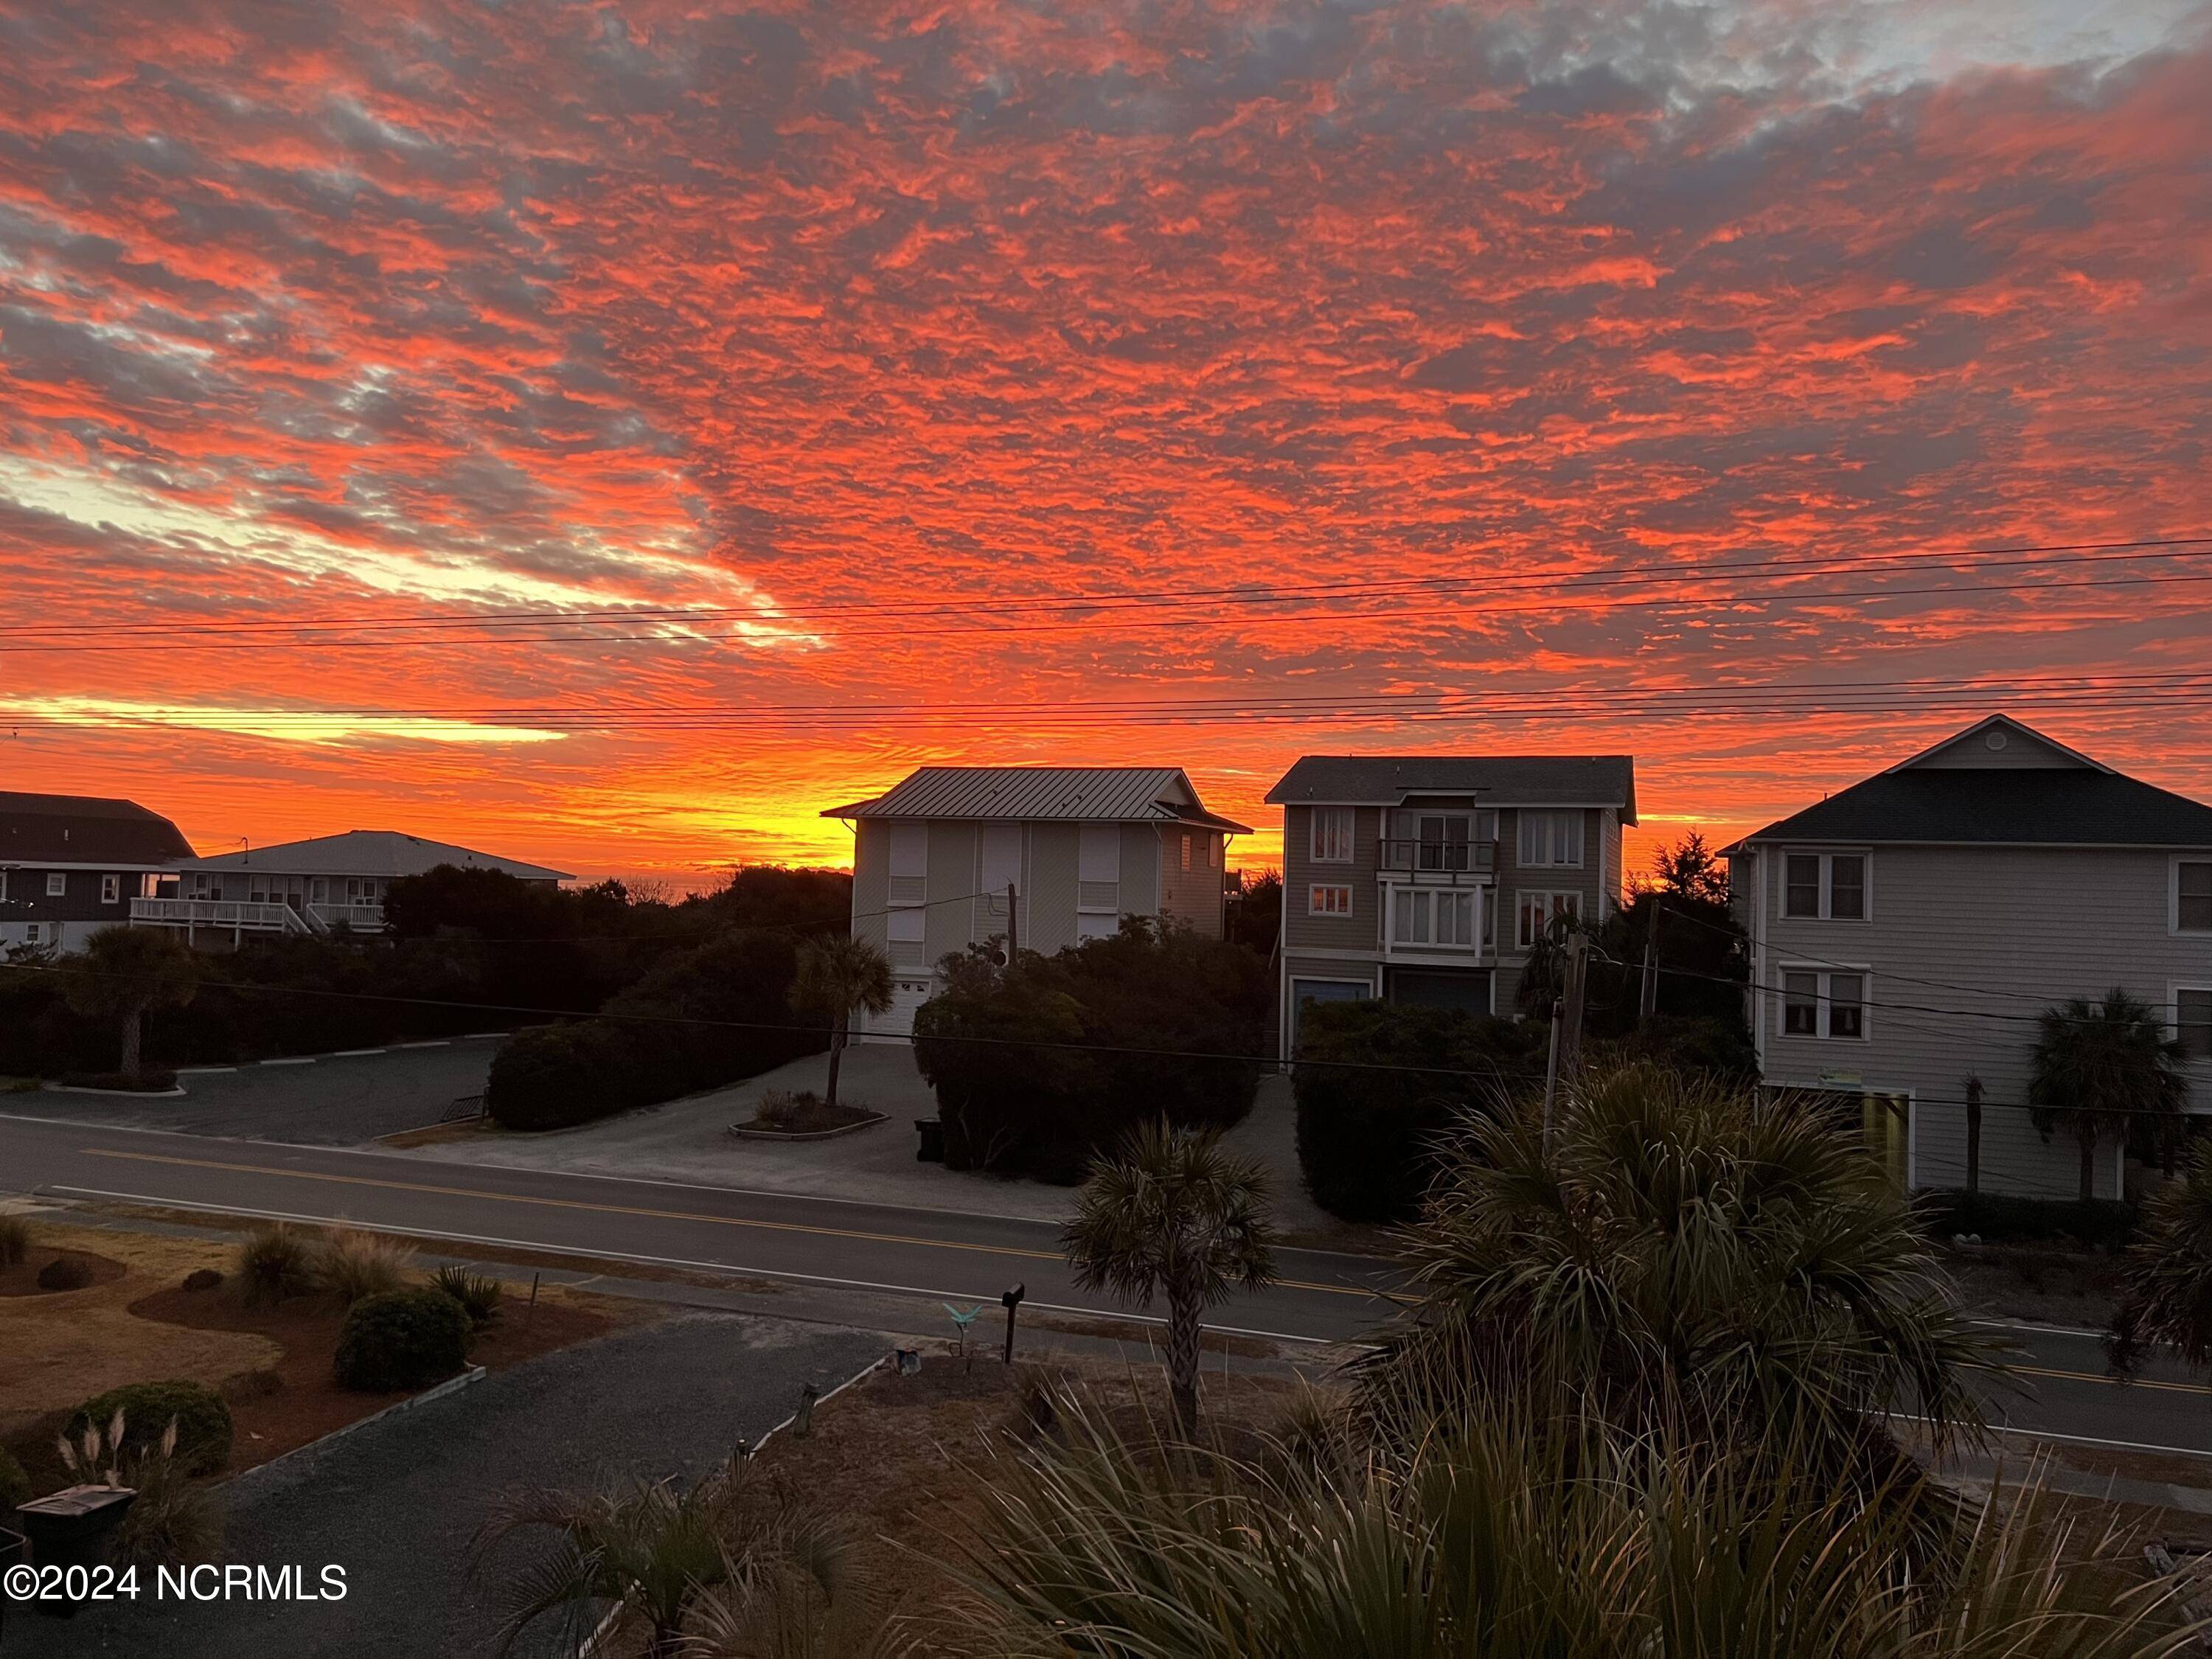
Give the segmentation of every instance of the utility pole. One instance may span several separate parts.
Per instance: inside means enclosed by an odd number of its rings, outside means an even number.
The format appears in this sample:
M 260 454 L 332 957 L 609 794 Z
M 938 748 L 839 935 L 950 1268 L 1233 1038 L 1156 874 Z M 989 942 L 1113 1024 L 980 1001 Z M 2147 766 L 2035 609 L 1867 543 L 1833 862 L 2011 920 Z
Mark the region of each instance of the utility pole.
M 1565 988 L 1564 999 L 1561 1067 L 1570 1084 L 1578 1079 L 1586 986 L 1588 936 L 1577 928 L 1569 938 Z
M 1541 1138 L 1543 1152 L 1548 1156 L 1552 1142 L 1561 1027 L 1563 1019 L 1563 999 L 1555 996 L 1552 1007 L 1549 1044 L 1542 1116 Z
M 1007 964 L 1010 969 L 1017 963 L 1018 950 L 1018 896 L 1016 884 L 1010 881 L 1006 890 L 1008 921 L 1007 938 Z
M 1984 1085 L 1978 1075 L 1967 1079 L 1966 1088 L 1966 1186 L 1970 1197 L 1978 1194 Z
M 1663 902 L 1662 896 L 1656 890 L 1650 896 L 1651 913 L 1646 939 L 1638 1015 L 1639 1024 L 1650 1020 L 1656 1012 L 1657 975 L 1656 943 Z

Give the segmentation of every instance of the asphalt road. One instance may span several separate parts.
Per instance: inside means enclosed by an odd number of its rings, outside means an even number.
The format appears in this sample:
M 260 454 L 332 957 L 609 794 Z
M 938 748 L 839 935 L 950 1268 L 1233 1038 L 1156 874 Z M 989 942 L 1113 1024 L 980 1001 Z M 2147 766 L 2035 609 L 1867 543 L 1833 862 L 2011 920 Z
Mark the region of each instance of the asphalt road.
M 1052 1224 L 999 1217 L 481 1164 L 435 1166 L 386 1154 L 34 1121 L 0 1115 L 0 1185 L 63 1197 L 133 1200 L 319 1222 L 346 1221 L 426 1236 L 681 1267 L 816 1287 L 826 1311 L 841 1292 L 894 1293 L 938 1301 L 994 1302 L 1010 1284 L 1025 1283 L 1030 1307 L 1109 1317 L 1127 1316 L 1115 1303 L 1075 1286 Z M 2004 1331 L 2021 1348 L 2024 1395 L 1996 1397 L 1995 1420 L 2036 1434 L 2212 1455 L 2212 1393 L 2172 1366 L 2154 1365 L 2146 1381 L 2125 1387 L 2106 1378 L 2096 1334 L 2008 1325 Z M 1291 1249 L 1279 1258 L 1284 1282 L 1258 1295 L 1237 1297 L 1214 1312 L 1213 1327 L 1298 1342 L 1357 1340 L 1388 1313 L 1389 1265 L 1371 1258 Z
M 310 1057 L 289 1058 L 229 1067 L 189 1069 L 179 1073 L 183 1096 L 126 1097 L 43 1091 L 25 1102 L 13 1096 L 4 1103 L 26 1114 L 92 1124 L 180 1130 L 199 1134 L 335 1146 L 360 1144 L 389 1133 L 435 1123 L 456 1097 L 481 1093 L 502 1033 Z

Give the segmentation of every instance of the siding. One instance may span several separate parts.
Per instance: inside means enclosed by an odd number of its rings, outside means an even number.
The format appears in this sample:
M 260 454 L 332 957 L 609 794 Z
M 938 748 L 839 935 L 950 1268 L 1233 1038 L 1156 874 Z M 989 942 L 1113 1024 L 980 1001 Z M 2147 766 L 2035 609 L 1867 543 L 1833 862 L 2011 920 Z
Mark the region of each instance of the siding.
M 1380 808 L 1354 807 L 1353 860 L 1349 864 L 1316 862 L 1311 856 L 1312 806 L 1295 805 L 1286 807 L 1284 854 L 1286 913 L 1283 937 L 1285 950 L 1353 951 L 1364 953 L 1370 961 L 1379 960 L 1381 935 L 1377 879 L 1382 816 Z M 1309 915 L 1309 889 L 1315 884 L 1350 885 L 1352 910 L 1348 916 Z
M 1223 933 L 1223 872 L 1218 861 L 1210 865 L 1206 855 L 1209 839 L 1218 843 L 1218 838 L 1211 831 L 1167 825 L 1158 830 L 1161 896 L 1160 913 L 1164 917 L 1187 923 L 1204 935 L 1218 938 Z M 1181 846 L 1186 834 L 1190 838 L 1191 867 L 1188 872 L 1182 867 Z
M 888 955 L 888 919 L 890 825 L 880 821 L 861 820 L 857 823 L 854 867 L 852 935 L 872 944 Z
M 1151 915 L 1159 915 L 1162 869 L 1162 833 L 1148 824 L 1121 825 L 1120 908 L 1122 913 Z
M 979 854 L 975 824 L 957 822 L 933 822 L 928 824 L 928 858 L 926 890 L 930 902 L 925 929 L 925 962 L 933 967 L 945 955 L 962 951 L 973 940 L 972 928 L 978 906 Z
M 2170 854 L 2164 850 L 1876 846 L 1868 852 L 1869 921 L 1860 922 L 1781 918 L 1784 853 L 1867 848 L 1807 846 L 1761 849 L 1759 985 L 1778 991 L 1784 963 L 1811 958 L 1869 966 L 1870 1003 L 1917 1005 L 1913 1008 L 1869 1007 L 1864 1042 L 1782 1036 L 1779 995 L 1755 998 L 1769 1080 L 1814 1084 L 1826 1073 L 1857 1076 L 1869 1090 L 1915 1092 L 1912 1178 L 1923 1188 L 1964 1184 L 1966 1079 L 1978 1074 L 1984 1085 L 1981 1179 L 1988 1190 L 2069 1198 L 2078 1190 L 2077 1152 L 2070 1139 L 2043 1141 L 2025 1109 L 2037 1012 L 2071 994 L 2094 998 L 2115 984 L 2154 1004 L 2170 1004 L 2174 982 L 2212 984 L 2212 938 L 2169 933 Z M 2212 1110 L 2212 1063 L 2191 1066 L 2192 1105 Z M 2117 1157 L 2108 1150 L 2099 1160 L 2098 1193 L 2115 1196 Z
M 1040 823 L 1029 825 L 1028 878 L 1024 903 L 1023 948 L 1049 955 L 1075 944 L 1080 830 L 1079 824 Z

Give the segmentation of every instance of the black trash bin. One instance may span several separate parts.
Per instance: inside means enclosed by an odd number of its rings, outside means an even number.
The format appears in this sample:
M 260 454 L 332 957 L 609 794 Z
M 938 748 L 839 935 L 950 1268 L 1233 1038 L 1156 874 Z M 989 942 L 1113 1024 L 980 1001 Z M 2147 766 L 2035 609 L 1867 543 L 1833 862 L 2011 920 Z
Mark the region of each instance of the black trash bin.
M 914 1120 L 919 1137 L 917 1161 L 943 1163 L 945 1156 L 944 1124 L 939 1117 L 927 1117 Z
M 108 1536 L 137 1495 L 134 1489 L 82 1484 L 18 1505 L 17 1516 L 30 1551 L 32 1564 L 41 1569 L 50 1566 L 94 1565 L 105 1561 Z M 41 1613 L 71 1618 L 78 1610 L 77 1602 L 65 1598 L 41 1599 L 33 1604 Z

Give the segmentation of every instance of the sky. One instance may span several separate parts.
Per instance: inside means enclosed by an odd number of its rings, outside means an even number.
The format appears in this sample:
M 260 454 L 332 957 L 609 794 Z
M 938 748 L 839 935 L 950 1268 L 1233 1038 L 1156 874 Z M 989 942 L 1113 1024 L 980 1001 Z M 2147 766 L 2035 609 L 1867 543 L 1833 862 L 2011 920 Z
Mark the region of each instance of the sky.
M 739 861 L 848 861 L 848 831 L 817 815 L 928 763 L 1180 764 L 1215 809 L 1255 826 L 1231 862 L 1280 858 L 1265 791 L 1300 752 L 1631 752 L 1643 815 L 1631 859 L 1696 825 L 1721 838 L 1796 809 L 1998 708 L 2159 784 L 2212 799 L 2212 3 L 1848 0 L 1434 4 L 640 3 L 0 1 L 0 787 L 132 797 L 174 817 L 203 853 L 359 827 L 396 828 L 574 870 L 696 888 Z

